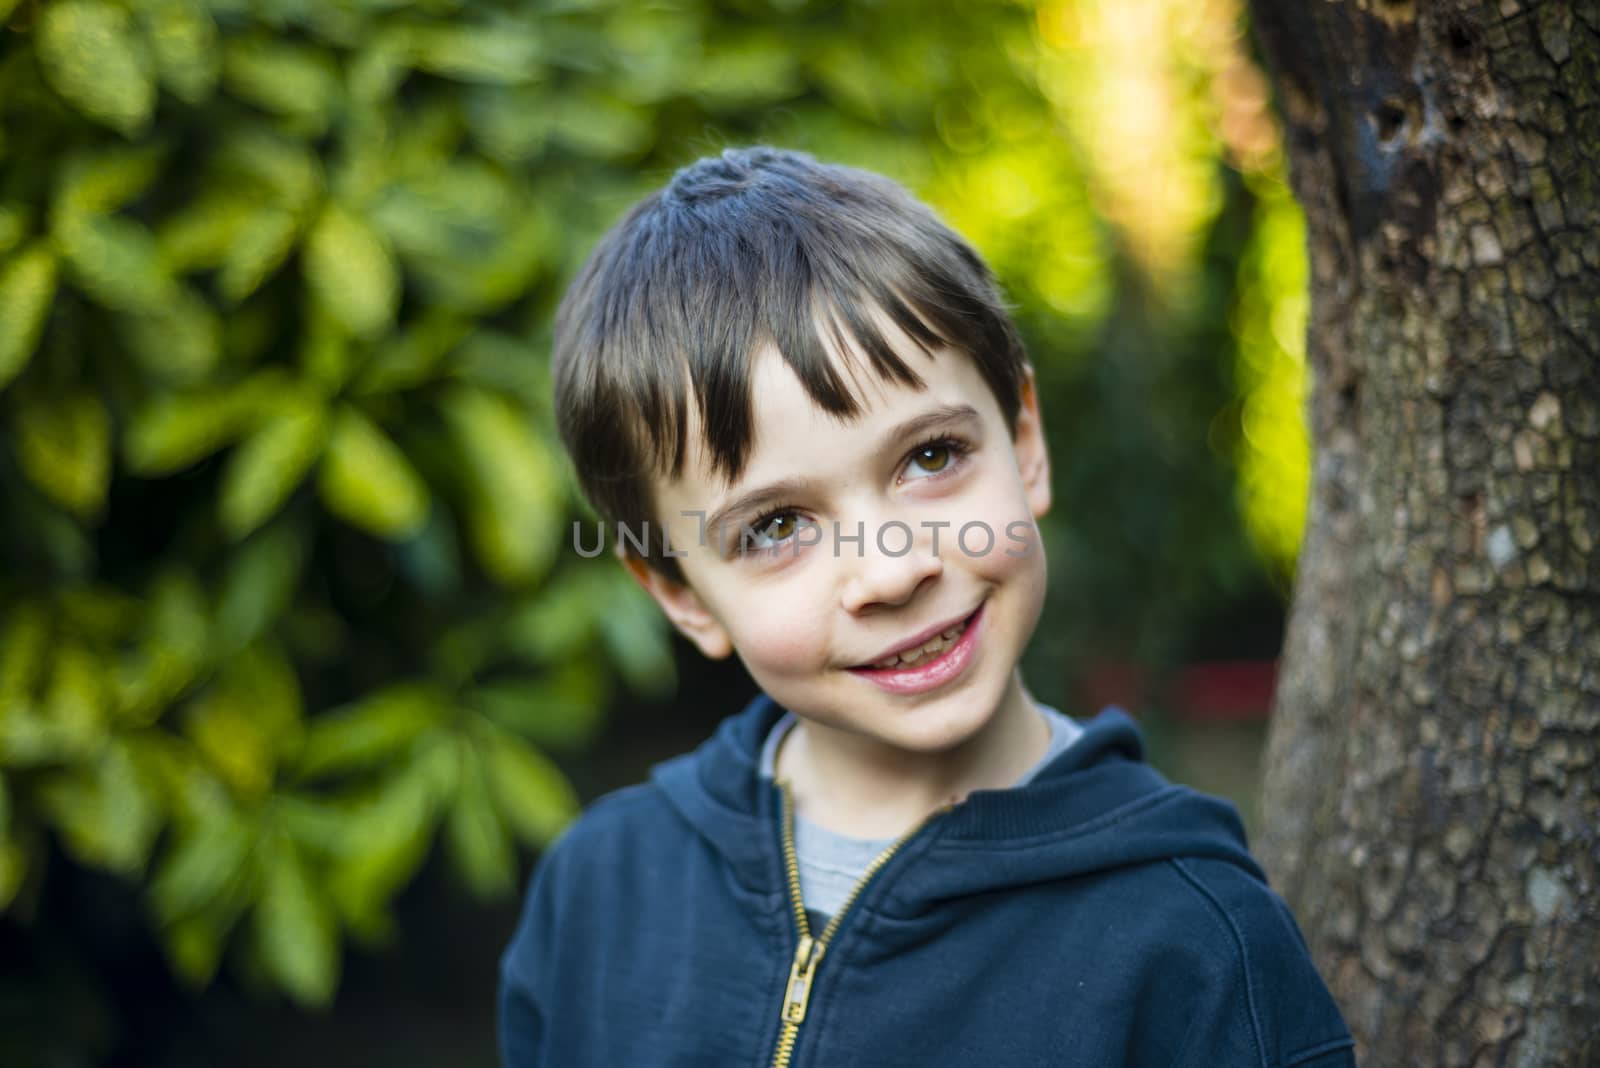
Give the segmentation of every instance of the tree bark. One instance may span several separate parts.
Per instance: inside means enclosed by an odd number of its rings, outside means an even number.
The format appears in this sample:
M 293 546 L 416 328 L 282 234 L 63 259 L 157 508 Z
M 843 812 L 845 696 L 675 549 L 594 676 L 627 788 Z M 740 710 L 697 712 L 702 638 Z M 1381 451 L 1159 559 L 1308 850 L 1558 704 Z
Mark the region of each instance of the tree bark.
M 1362 1062 L 1375 1065 L 1600 1065 L 1600 351 L 1600 3 L 1514 0 L 1253 0 L 1253 24 L 1274 75 L 1295 192 L 1307 212 L 1312 281 L 1308 352 L 1315 380 L 1309 408 L 1316 456 L 1312 495 L 1268 747 L 1260 855 L 1291 905 L 1357 1040 Z

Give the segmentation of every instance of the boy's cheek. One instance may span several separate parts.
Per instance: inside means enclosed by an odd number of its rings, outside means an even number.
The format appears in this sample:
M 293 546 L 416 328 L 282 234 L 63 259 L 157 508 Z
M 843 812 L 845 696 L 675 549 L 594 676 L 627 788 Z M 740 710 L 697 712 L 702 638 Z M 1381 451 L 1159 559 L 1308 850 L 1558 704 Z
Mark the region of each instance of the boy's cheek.
M 1005 558 L 1013 560 L 1030 560 L 1037 557 L 1041 566 L 1044 549 L 1039 529 L 1033 520 L 1013 520 L 1007 523 L 999 550 Z
M 938 553 L 949 563 L 952 557 L 1010 571 L 1018 563 L 1041 552 L 1034 518 L 1025 501 L 1012 485 L 996 485 L 993 490 L 974 501 L 942 532 Z
M 818 639 L 816 626 L 791 616 L 785 617 L 779 612 L 764 614 L 762 625 L 745 627 L 734 635 L 734 642 L 746 660 L 769 671 L 812 670 L 823 657 L 825 643 Z

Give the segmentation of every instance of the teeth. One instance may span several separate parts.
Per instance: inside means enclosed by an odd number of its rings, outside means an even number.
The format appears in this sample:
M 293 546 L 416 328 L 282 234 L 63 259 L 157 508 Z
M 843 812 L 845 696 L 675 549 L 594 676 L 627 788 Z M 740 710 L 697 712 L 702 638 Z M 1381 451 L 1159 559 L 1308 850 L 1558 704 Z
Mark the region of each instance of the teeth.
M 909 667 L 942 653 L 957 640 L 967 625 L 964 621 L 953 626 L 922 645 L 912 650 L 892 655 L 870 666 L 876 669 L 888 669 L 896 667 Z

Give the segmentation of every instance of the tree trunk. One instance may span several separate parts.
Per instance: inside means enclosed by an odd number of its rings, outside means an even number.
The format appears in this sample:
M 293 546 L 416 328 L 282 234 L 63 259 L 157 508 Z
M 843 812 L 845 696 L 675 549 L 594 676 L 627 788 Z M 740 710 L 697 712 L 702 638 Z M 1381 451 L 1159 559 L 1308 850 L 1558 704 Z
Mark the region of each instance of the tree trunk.
M 1311 505 L 1268 748 L 1260 851 L 1274 882 L 1291 903 L 1368 1065 L 1600 1065 L 1600 350 L 1600 2 L 1254 0 L 1252 14 L 1283 112 L 1294 190 L 1307 212 L 1313 288 L 1308 350 L 1315 381 L 1310 410 L 1316 455 Z

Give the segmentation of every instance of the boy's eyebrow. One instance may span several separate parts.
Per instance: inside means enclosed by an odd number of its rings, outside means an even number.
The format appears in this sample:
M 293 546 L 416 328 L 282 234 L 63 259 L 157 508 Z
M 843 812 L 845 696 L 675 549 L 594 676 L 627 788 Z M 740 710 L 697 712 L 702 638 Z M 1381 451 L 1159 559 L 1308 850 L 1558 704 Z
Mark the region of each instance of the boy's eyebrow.
M 789 478 L 745 492 L 718 508 L 706 519 L 704 529 L 717 532 L 730 515 L 748 512 L 781 499 L 806 493 L 818 484 L 815 480 L 804 478 Z M 904 420 L 882 436 L 878 452 L 886 451 L 905 439 L 936 427 L 959 421 L 979 419 L 979 412 L 972 404 L 964 403 L 940 406 Z

